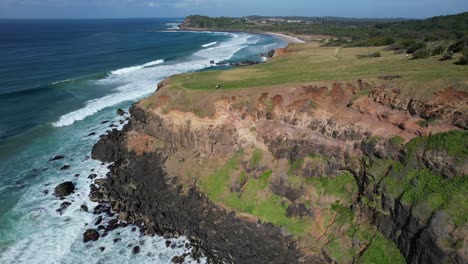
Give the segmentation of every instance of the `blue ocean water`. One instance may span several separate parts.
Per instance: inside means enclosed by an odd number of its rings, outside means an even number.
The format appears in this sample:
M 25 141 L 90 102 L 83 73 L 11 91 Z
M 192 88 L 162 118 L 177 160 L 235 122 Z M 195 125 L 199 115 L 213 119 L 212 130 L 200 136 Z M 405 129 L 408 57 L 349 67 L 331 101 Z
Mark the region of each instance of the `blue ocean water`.
M 97 205 L 88 200 L 90 180 L 86 177 L 93 172 L 102 178 L 106 174 L 108 165 L 89 159 L 92 146 L 111 124 L 121 127 L 120 122 L 123 118 L 116 115 L 116 108 L 128 109 L 131 104 L 155 91 L 158 82 L 171 75 L 186 72 L 212 69 L 210 62 L 235 61 L 246 59 L 260 60 L 259 54 L 285 45 L 285 41 L 270 36 L 239 33 L 205 32 L 178 32 L 172 31 L 181 19 L 123 19 L 119 20 L 0 20 L 0 263 L 168 263 L 172 257 L 184 253 L 184 248 L 167 249 L 162 237 L 143 237 L 129 228 L 124 228 L 92 243 L 83 244 L 82 239 L 83 232 L 94 225 L 97 216 L 80 210 L 80 206 L 85 205 L 91 208 Z M 57 183 L 69 180 L 76 184 L 77 191 L 65 200 L 56 199 L 52 194 Z M 56 211 L 64 201 L 72 203 L 62 214 Z M 139 245 L 142 251 L 135 256 L 128 245 Z M 52 162 L 47 161 L 55 155 L 64 155 L 64 159 Z M 70 170 L 59 170 L 63 165 L 70 165 Z M 185 243 L 184 237 L 173 242 Z M 112 242 L 118 237 L 123 239 L 117 243 Z M 106 247 L 102 253 L 100 247 Z

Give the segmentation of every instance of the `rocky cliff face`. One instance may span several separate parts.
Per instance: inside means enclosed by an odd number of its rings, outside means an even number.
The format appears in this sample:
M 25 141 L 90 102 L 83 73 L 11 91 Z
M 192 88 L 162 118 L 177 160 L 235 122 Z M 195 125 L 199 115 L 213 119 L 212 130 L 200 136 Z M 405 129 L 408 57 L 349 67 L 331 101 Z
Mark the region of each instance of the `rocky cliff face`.
M 93 149 L 93 158 L 115 162 L 110 178 L 100 182 L 93 195 L 93 200 L 109 203 L 130 222 L 144 222 L 147 234 L 186 235 L 212 262 L 247 263 L 320 263 L 337 260 L 330 246 L 335 236 L 354 252 L 350 259 L 342 258 L 341 262 L 353 262 L 363 257 L 372 242 L 346 237 L 348 223 L 338 221 L 340 214 L 329 209 L 337 199 L 342 199 L 346 208 L 351 208 L 355 217 L 352 223 L 369 221 L 387 238 L 395 242 L 408 263 L 441 263 L 448 260 L 461 264 L 467 260 L 465 235 L 466 222 L 460 227 L 452 227 L 442 211 L 436 211 L 426 220 L 413 212 L 412 204 L 404 202 L 387 191 L 379 177 L 387 172 L 376 172 L 371 164 L 383 161 L 399 160 L 404 143 L 422 135 L 466 128 L 466 113 L 464 107 L 467 96 L 451 89 L 444 92 L 459 99 L 456 104 L 443 102 L 441 92 L 428 102 L 405 102 L 395 90 L 389 94 L 387 90 L 359 81 L 354 83 L 334 83 L 264 89 L 253 91 L 224 91 L 207 95 L 193 94 L 195 105 L 183 106 L 176 104 L 183 94 L 163 86 L 154 96 L 139 103 L 131 109 L 132 119 L 122 132 L 115 131 L 103 137 Z M 246 199 L 250 189 L 263 179 L 266 171 L 271 174 L 257 198 L 278 197 L 279 208 L 287 207 L 285 219 L 279 220 L 277 225 L 263 223 L 262 218 L 270 219 L 268 214 L 254 208 L 242 210 L 236 199 Z M 354 176 L 357 192 L 352 197 L 338 198 L 339 194 L 320 194 L 318 187 L 313 184 L 321 177 L 337 178 L 345 170 Z M 449 177 L 466 175 L 468 169 L 438 155 L 428 155 L 427 151 L 420 157 L 418 165 Z M 208 178 L 228 162 L 235 155 L 239 156 L 239 166 L 234 166 L 225 183 L 230 187 L 224 191 L 218 190 L 227 186 L 212 183 L 219 176 Z M 438 123 L 426 127 L 417 124 L 425 120 L 420 117 L 438 119 Z M 200 117 L 195 109 L 211 109 L 212 115 Z M 291 227 L 291 223 L 299 223 L 300 231 Z M 446 243 L 463 245 L 454 248 Z M 301 227 L 305 223 L 313 228 Z

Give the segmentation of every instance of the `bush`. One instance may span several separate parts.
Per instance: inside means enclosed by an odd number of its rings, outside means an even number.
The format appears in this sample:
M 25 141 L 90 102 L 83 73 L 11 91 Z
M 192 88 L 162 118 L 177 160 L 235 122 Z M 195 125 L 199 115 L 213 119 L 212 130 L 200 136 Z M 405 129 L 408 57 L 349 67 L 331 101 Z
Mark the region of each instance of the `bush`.
M 381 46 L 386 46 L 395 43 L 395 41 L 393 38 L 387 37 L 376 37 L 378 38 L 373 38 L 360 41 L 359 41 L 349 46 L 356 47 L 362 47 Z
M 429 57 L 431 55 L 430 51 L 426 48 L 422 48 L 420 49 L 419 49 L 413 53 L 413 57 L 411 58 L 416 59 L 423 59 Z
M 431 53 L 434 57 L 434 55 L 439 55 L 441 54 L 446 50 L 444 46 L 440 45 L 435 46 L 431 51 Z
M 426 48 L 426 44 L 422 42 L 418 42 L 416 43 L 415 43 L 408 47 L 407 52 L 408 54 L 412 54 L 416 52 L 418 50 L 423 49 L 421 48 Z
M 381 57 L 381 55 L 380 51 L 376 51 L 378 52 L 370 52 L 369 54 L 365 55 L 357 55 L 358 58 L 374 58 Z
M 441 60 L 443 61 L 445 60 L 449 60 L 453 58 L 453 52 L 451 51 L 446 51 L 442 56 Z
M 464 39 L 459 40 L 453 44 L 448 47 L 448 50 L 453 52 L 454 53 L 460 52 L 467 48 L 468 48 L 468 37 L 462 38 Z
M 468 65 L 468 51 L 465 51 L 457 63 L 459 65 Z

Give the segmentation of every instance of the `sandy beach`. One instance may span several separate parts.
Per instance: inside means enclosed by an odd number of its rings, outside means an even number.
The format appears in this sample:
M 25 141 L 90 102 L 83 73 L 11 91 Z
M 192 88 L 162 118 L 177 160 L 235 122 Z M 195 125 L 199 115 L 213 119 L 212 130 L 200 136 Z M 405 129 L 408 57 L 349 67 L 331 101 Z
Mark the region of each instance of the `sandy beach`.
M 279 33 L 271 32 L 266 32 L 265 34 L 276 36 L 281 38 L 287 41 L 289 42 L 287 43 L 302 43 L 306 42 L 296 37 Z

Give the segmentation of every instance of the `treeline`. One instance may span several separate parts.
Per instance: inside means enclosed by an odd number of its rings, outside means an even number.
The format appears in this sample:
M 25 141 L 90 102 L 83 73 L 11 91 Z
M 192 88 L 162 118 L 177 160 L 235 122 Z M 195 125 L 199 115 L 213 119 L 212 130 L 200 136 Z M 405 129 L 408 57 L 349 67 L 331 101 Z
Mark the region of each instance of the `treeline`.
M 442 55 L 441 60 L 452 59 L 455 53 L 462 53 L 457 64 L 466 65 L 468 60 L 468 12 L 459 14 L 435 17 L 423 20 L 400 20 L 396 21 L 385 19 L 352 19 L 328 17 L 324 18 L 284 17 L 282 19 L 278 17 L 270 18 L 253 16 L 241 18 L 194 16 L 188 16 L 183 26 L 212 29 L 248 31 L 252 32 L 259 31 L 280 32 L 296 34 L 317 34 L 334 36 L 322 44 L 330 46 L 364 47 L 379 46 L 388 46 L 386 50 L 393 50 L 397 53 L 412 54 L 412 59 L 423 59 L 431 56 Z M 293 23 L 288 23 L 288 19 L 297 20 Z
M 226 29 L 256 31 L 257 30 L 279 32 L 288 32 L 296 34 L 316 34 L 331 35 L 337 38 L 342 42 L 350 42 L 356 45 L 375 45 L 379 44 L 389 45 L 401 39 L 417 39 L 423 41 L 448 40 L 456 40 L 468 35 L 468 12 L 455 15 L 434 17 L 426 20 L 413 20 L 394 22 L 385 22 L 389 20 L 375 19 L 355 19 L 335 18 L 327 17 L 313 23 L 306 19 L 299 17 L 304 22 L 296 23 L 279 22 L 263 24 L 254 22 L 263 19 L 263 17 L 255 17 L 237 18 L 221 17 L 215 18 L 204 16 L 188 16 L 186 22 L 186 26 L 216 29 Z

